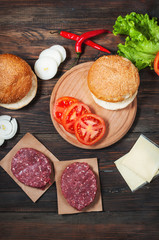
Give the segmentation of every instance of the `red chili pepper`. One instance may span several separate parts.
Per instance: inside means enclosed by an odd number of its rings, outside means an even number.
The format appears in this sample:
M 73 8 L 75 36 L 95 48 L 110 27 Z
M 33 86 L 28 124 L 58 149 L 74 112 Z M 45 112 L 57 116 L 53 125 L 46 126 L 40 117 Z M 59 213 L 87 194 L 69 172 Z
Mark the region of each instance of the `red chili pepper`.
M 111 52 L 107 49 L 96 43 L 88 39 L 87 39 L 83 41 L 85 42 L 84 43 L 87 45 L 92 47 L 96 49 L 110 54 Z M 76 34 L 65 31 L 61 31 L 60 34 L 61 36 L 65 38 L 70 39 L 77 41 L 80 39 L 80 36 Z
M 78 56 L 82 53 L 82 43 L 87 39 L 98 35 L 104 33 L 110 33 L 110 32 L 109 30 L 101 29 L 100 30 L 96 30 L 87 32 L 81 35 L 78 41 L 76 42 L 75 49 Z
M 72 33 L 65 31 L 60 31 L 60 35 L 65 38 L 70 39 L 77 41 L 77 37 L 79 40 L 79 36 L 73 33 Z

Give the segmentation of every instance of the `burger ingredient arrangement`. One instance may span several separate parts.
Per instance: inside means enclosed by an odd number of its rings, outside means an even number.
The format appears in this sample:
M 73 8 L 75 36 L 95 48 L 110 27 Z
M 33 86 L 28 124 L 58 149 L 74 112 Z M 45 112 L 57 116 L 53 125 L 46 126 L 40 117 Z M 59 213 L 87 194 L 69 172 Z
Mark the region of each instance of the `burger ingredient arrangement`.
M 158 27 L 155 19 L 150 20 L 148 15 L 143 15 L 132 13 L 124 18 L 119 17 L 114 27 L 114 34 L 125 34 L 130 36 L 126 39 L 125 48 L 120 43 L 118 53 L 123 56 L 104 56 L 100 58 L 93 64 L 88 73 L 88 86 L 93 98 L 97 104 L 109 110 L 116 110 L 126 108 L 136 97 L 140 81 L 137 67 L 139 70 L 147 66 L 151 67 L 154 60 L 154 68 L 158 70 L 158 55 L 156 55 L 158 36 Z M 29 65 L 23 59 L 11 54 L 0 54 L 0 73 L 0 105 L 7 108 L 14 109 L 18 109 L 29 103 L 35 95 L 37 90 L 37 80 Z M 52 114 L 57 122 L 62 125 L 67 132 L 74 134 L 81 143 L 87 145 L 92 145 L 99 141 L 104 136 L 106 129 L 105 123 L 101 117 L 92 113 L 89 107 L 85 104 L 72 97 L 65 96 L 57 99 L 54 105 Z M 83 162 L 81 163 L 77 162 L 66 167 L 61 176 L 61 190 L 65 198 L 72 207 L 80 211 L 94 201 L 97 191 L 97 185 L 96 176 L 87 163 Z M 51 164 L 48 158 L 42 153 L 32 148 L 21 148 L 13 157 L 11 165 L 11 170 L 14 176 L 22 183 L 28 186 L 38 188 L 44 188 L 49 183 L 52 170 Z M 47 80 L 54 77 L 61 62 L 65 61 L 66 55 L 66 51 L 61 45 L 55 45 L 41 52 L 34 66 L 37 76 L 42 79 Z M 153 176 L 145 175 L 148 171 L 148 167 L 143 172 L 142 165 L 139 169 L 133 168 L 140 165 L 132 163 L 134 151 L 132 149 L 121 162 L 115 162 L 125 178 L 125 167 L 134 172 L 133 174 L 137 174 L 143 179 L 149 182 L 157 173 L 159 166 L 157 158 L 159 153 L 153 146 L 150 149 L 151 156 L 154 155 L 154 165 L 150 164 L 147 155 L 140 163 L 153 169 Z M 85 43 L 110 54 L 109 50 L 103 48 L 87 39 L 87 38 L 109 31 L 105 30 L 98 30 L 85 33 L 80 36 L 74 34 L 68 33 L 69 38 L 76 40 L 76 52 L 80 55 L 82 51 L 80 46 Z M 2 141 L 11 137 L 16 133 L 17 127 L 16 122 L 5 119 L 0 118 L 1 124 L 0 133 L 5 130 L 7 138 L 0 139 Z M 139 155 L 146 150 L 141 143 L 138 151 Z M 152 52 L 148 51 L 148 47 L 156 45 L 156 47 Z M 8 90 L 12 84 L 15 85 L 11 92 Z M 15 63 L 17 67 L 16 71 L 11 71 L 14 67 Z M 141 30 L 144 24 L 145 28 L 145 33 Z M 6 74 L 9 80 L 6 85 Z M 16 90 L 22 87 L 21 91 Z M 131 61 L 137 66 L 135 67 L 131 62 Z M 18 73 L 20 77 L 16 79 Z M 144 147 L 148 144 L 144 142 Z M 130 155 L 132 158 L 126 157 Z M 23 84 L 25 82 L 25 89 Z
M 133 12 L 129 14 L 128 13 L 125 17 L 119 16 L 117 19 L 114 26 L 114 30 L 113 32 L 115 35 L 120 34 L 127 35 L 124 46 L 121 42 L 118 46 L 118 51 L 117 53 L 121 56 L 128 58 L 131 62 L 135 64 L 136 67 L 140 70 L 147 67 L 150 67 L 151 69 L 158 70 L 159 68 L 157 65 L 153 66 L 154 60 L 159 50 L 159 27 L 157 22 L 157 18 L 153 17 L 151 20 L 147 13 L 144 15 Z M 158 74 L 158 71 L 155 72 Z
M 86 145 L 90 145 L 94 144 L 100 140 L 104 135 L 106 127 L 105 128 L 105 123 L 103 119 L 95 114 L 92 114 L 91 111 L 87 105 L 77 100 L 76 98 L 66 96 L 64 97 L 58 98 L 54 104 L 52 113 L 53 115 L 55 120 L 63 126 L 65 130 L 72 134 L 74 134 L 81 143 Z

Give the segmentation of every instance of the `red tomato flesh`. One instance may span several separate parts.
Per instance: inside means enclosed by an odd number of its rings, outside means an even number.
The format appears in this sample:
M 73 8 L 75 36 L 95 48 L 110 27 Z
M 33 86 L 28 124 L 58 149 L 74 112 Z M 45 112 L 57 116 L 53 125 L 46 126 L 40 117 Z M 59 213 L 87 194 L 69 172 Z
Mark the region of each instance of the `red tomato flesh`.
M 94 144 L 100 140 L 103 136 L 105 132 L 106 128 L 104 120 L 96 114 L 89 113 L 81 116 L 76 122 L 74 126 L 76 136 L 79 141 L 80 142 L 86 145 L 90 145 Z
M 62 117 L 62 124 L 66 131 L 71 132 L 69 133 L 74 133 L 74 125 L 78 118 L 82 116 L 82 115 L 87 113 L 91 113 L 90 109 L 89 108 L 86 104 L 79 102 L 75 103 L 72 104 L 72 105 L 65 109 L 65 110 Z
M 159 74 L 159 52 L 158 52 L 155 58 L 154 63 L 154 70 L 157 74 L 158 76 Z
M 72 104 L 76 102 L 77 102 L 79 101 L 75 98 L 66 96 L 64 97 L 60 97 L 62 98 L 57 99 L 53 107 L 53 116 L 56 121 L 61 124 L 62 124 L 62 118 L 61 120 L 64 110 Z

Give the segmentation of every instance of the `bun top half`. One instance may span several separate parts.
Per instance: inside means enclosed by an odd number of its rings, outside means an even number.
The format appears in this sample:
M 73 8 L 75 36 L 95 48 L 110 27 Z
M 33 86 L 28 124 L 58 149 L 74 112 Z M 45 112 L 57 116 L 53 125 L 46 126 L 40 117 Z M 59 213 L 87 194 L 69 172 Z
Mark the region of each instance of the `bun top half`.
M 30 90 L 32 86 L 32 79 L 34 74 L 31 68 L 26 61 L 15 55 L 6 53 L 7 54 L 0 54 L 0 103 L 5 104 L 15 103 L 17 102 L 26 96 Z
M 140 83 L 140 79 L 139 75 L 138 70 L 131 61 L 127 59 L 117 55 L 111 55 L 107 56 L 103 56 L 96 60 L 91 67 L 88 73 L 88 79 L 87 77 L 88 85 L 88 86 L 91 92 L 99 99 L 109 102 L 119 102 L 133 96 L 138 89 Z

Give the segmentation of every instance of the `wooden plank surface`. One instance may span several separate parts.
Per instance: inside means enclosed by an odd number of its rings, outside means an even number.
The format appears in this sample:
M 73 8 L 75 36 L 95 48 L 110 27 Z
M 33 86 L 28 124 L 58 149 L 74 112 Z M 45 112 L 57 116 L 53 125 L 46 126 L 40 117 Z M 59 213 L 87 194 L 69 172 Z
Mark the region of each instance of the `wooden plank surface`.
M 77 34 L 81 34 L 89 30 L 104 28 L 108 29 L 112 31 L 116 18 L 120 15 L 124 15 L 133 11 L 141 13 L 147 13 L 152 17 L 159 17 L 159 2 L 156 0 L 139 1 L 113 0 L 108 1 L 100 0 L 77 1 L 71 0 L 64 1 L 62 0 L 55 1 L 49 0 L 44 1 L 30 0 L 0 0 L 0 53 L 8 52 L 18 55 L 27 61 L 33 69 L 35 61 L 42 50 L 56 44 L 61 44 L 67 49 L 67 58 L 65 62 L 60 65 L 58 73 L 54 79 L 47 81 L 38 80 L 38 91 L 36 97 L 29 105 L 22 109 L 15 111 L 0 108 L 0 115 L 6 114 L 16 118 L 19 126 L 18 132 L 15 137 L 11 140 L 6 141 L 0 149 L 0 159 L 2 159 L 27 132 L 31 133 L 41 142 L 60 160 L 70 160 L 78 158 L 98 158 L 100 175 L 103 205 L 104 211 L 93 213 L 83 213 L 75 215 L 58 216 L 57 211 L 57 203 L 56 184 L 53 184 L 45 194 L 34 204 L 21 189 L 7 174 L 1 167 L 0 170 L 0 240 L 61 239 L 89 239 L 93 240 L 110 239 L 145 239 L 158 239 L 159 227 L 159 192 L 158 190 L 159 178 L 154 179 L 150 184 L 146 185 L 141 189 L 133 193 L 130 190 L 114 165 L 114 161 L 128 152 L 131 148 L 141 133 L 145 135 L 158 144 L 159 144 L 159 78 L 151 69 L 145 69 L 140 72 L 141 82 L 138 95 L 138 102 L 137 115 L 131 128 L 127 134 L 118 142 L 107 148 L 95 150 L 77 148 L 64 140 L 57 132 L 52 123 L 49 112 L 49 104 L 52 91 L 59 78 L 70 68 L 76 57 L 75 48 L 75 42 L 62 38 L 57 32 L 51 35 L 50 31 L 68 30 Z M 110 35 L 93 38 L 96 42 L 111 50 L 113 54 L 116 53 L 118 43 L 124 41 L 124 37 Z M 79 63 L 83 63 L 89 61 L 93 61 L 104 54 L 86 45 L 82 56 Z

